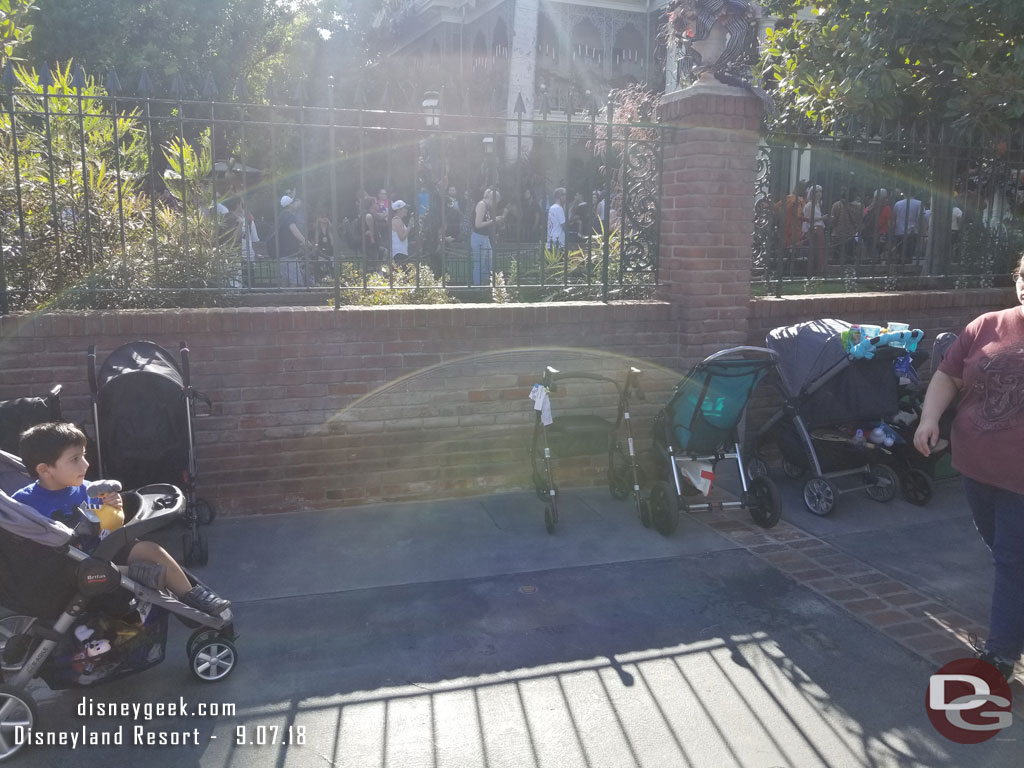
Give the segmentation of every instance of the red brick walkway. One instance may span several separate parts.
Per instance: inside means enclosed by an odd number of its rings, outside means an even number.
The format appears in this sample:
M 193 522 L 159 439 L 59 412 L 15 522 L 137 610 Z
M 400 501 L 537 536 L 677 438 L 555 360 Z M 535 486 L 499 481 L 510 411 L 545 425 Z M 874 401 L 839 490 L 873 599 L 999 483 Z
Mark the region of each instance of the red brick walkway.
M 967 638 L 969 632 L 984 637 L 986 631 L 983 619 L 965 615 L 938 600 L 854 557 L 784 520 L 772 529 L 764 530 L 754 524 L 747 513 L 738 509 L 693 512 L 695 517 L 734 543 L 765 561 L 800 584 L 811 589 L 847 612 L 859 621 L 881 632 L 938 667 L 951 660 L 970 656 L 973 652 Z

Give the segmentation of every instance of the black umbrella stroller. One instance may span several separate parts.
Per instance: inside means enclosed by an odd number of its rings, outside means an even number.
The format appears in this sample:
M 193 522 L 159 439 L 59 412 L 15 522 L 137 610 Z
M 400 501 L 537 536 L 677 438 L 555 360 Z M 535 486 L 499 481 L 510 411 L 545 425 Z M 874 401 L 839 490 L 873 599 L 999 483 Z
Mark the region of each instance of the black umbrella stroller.
M 231 608 L 215 616 L 190 608 L 166 592 L 147 585 L 146 573 L 112 563 L 138 538 L 179 520 L 185 503 L 181 491 L 170 485 L 154 485 L 123 493 L 125 524 L 102 539 L 89 554 L 77 548 L 78 537 L 93 538 L 100 533 L 100 521 L 89 511 L 80 508 L 74 529 L 44 516 L 6 494 L 29 481 L 23 465 L 12 455 L 0 451 L 0 470 L 10 481 L 0 494 L 0 605 L 16 613 L 0 620 L 0 762 L 17 754 L 27 746 L 25 735 L 39 728 L 39 713 L 27 686 L 38 676 L 53 690 L 86 687 L 134 674 L 160 663 L 165 655 L 168 613 L 195 629 L 186 647 L 192 673 L 199 681 L 214 682 L 225 678 L 237 664 Z M 186 571 L 192 584 L 203 583 Z
M 777 488 L 769 478 L 762 476 L 746 479 L 740 447 L 740 425 L 750 397 L 758 384 L 776 364 L 776 354 L 771 350 L 753 347 L 737 347 L 718 352 L 693 367 L 676 387 L 669 401 L 656 417 L 653 432 L 655 450 L 663 477 L 652 485 L 643 512 L 643 522 L 665 536 L 674 532 L 678 524 L 681 509 L 711 509 L 711 502 L 690 502 L 695 495 L 709 493 L 714 479 L 715 468 L 721 460 L 736 460 L 743 492 L 740 500 L 720 502 L 722 508 L 737 507 L 746 509 L 756 524 L 764 528 L 774 527 L 781 517 L 781 499 Z
M 890 465 L 896 460 L 891 446 L 869 441 L 864 431 L 896 415 L 899 410 L 899 381 L 893 364 L 896 359 L 914 351 L 923 334 L 920 330 L 888 333 L 850 340 L 851 325 L 838 320 L 822 319 L 771 330 L 765 343 L 779 355 L 778 380 L 785 404 L 758 432 L 758 445 L 773 437 L 781 452 L 785 474 L 795 478 L 808 471 L 811 475 L 803 487 L 803 497 L 808 510 L 817 515 L 831 515 L 841 494 L 863 490 L 875 501 L 890 502 L 900 490 L 899 478 Z M 767 472 L 762 460 L 757 458 L 748 470 L 751 475 Z M 837 486 L 836 479 L 843 479 L 844 487 Z
M 632 492 L 637 513 L 641 517 L 640 475 L 630 423 L 629 402 L 634 393 L 639 401 L 645 398 L 639 382 L 642 371 L 630 366 L 623 385 L 608 377 L 584 372 L 561 372 L 549 366 L 545 370 L 541 383 L 535 385 L 530 394 L 536 413 L 531 449 L 531 470 L 536 493 L 545 504 L 544 518 L 547 533 L 553 533 L 558 523 L 558 487 L 555 481 L 553 458 L 608 453 L 608 482 L 611 496 L 622 501 Z M 572 414 L 553 418 L 548 395 L 556 391 L 557 382 L 569 379 L 579 379 L 610 383 L 615 386 L 618 396 L 617 417 L 613 423 L 596 414 Z M 620 427 L 624 434 L 625 441 L 619 439 Z
M 62 387 L 58 384 L 53 387 L 45 397 L 25 397 L 0 402 L 0 450 L 17 455 L 19 450 L 20 434 L 31 427 L 41 423 L 62 421 L 60 398 Z
M 119 480 L 126 489 L 158 483 L 167 483 L 181 487 L 185 495 L 184 523 L 188 530 L 183 535 L 183 563 L 205 565 L 208 560 L 207 535 L 197 527 L 213 521 L 216 509 L 207 501 L 197 498 L 195 487 L 197 473 L 194 445 L 193 418 L 197 399 L 210 407 L 210 399 L 191 387 L 190 380 L 189 351 L 183 341 L 180 346 L 181 366 L 163 347 L 148 341 L 126 343 L 114 350 L 97 370 L 95 346 L 90 346 L 88 353 L 88 373 L 91 390 L 100 477 Z

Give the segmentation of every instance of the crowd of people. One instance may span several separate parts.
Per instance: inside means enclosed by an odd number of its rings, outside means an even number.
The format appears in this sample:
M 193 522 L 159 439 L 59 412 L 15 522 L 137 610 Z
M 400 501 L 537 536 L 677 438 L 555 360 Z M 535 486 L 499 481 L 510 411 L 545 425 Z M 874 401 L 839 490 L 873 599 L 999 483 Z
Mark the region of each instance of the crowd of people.
M 215 205 L 222 241 L 229 251 L 237 248 L 242 266 L 241 275 L 232 282 L 236 287 L 271 284 L 278 287 L 317 285 L 332 274 L 335 256 L 343 252 L 356 257 L 368 272 L 375 272 L 416 259 L 441 273 L 441 247 L 450 254 L 466 253 L 471 261 L 472 285 L 490 285 L 494 252 L 501 243 L 529 244 L 555 251 L 579 247 L 591 237 L 604 233 L 606 200 L 596 191 L 588 198 L 578 191 L 567 205 L 565 188 L 555 189 L 544 201 L 529 187 L 506 202 L 496 185 L 471 194 L 451 185 L 438 200 L 423 192 L 411 203 L 380 187 L 375 197 L 362 192 L 354 208 L 355 216 L 341 218 L 336 231 L 326 208 L 310 221 L 304 201 L 292 190 L 279 197 L 275 214 L 258 219 L 245 207 L 242 194 L 231 194 Z M 620 202 L 617 194 L 608 208 L 608 225 L 613 231 L 618 225 Z M 269 261 L 271 266 L 257 269 L 258 264 Z
M 927 239 L 931 233 L 931 213 L 913 191 L 904 192 L 896 189 L 891 197 L 887 188 L 878 188 L 864 196 L 844 186 L 839 189 L 837 198 L 829 205 L 823 198 L 823 186 L 800 180 L 789 195 L 773 205 L 775 244 L 781 251 L 782 259 L 791 263 L 806 261 L 807 276 L 826 276 L 829 267 L 880 263 L 891 265 L 919 264 L 924 260 L 927 249 Z M 964 216 L 963 211 L 954 201 L 952 205 L 950 241 L 956 255 Z

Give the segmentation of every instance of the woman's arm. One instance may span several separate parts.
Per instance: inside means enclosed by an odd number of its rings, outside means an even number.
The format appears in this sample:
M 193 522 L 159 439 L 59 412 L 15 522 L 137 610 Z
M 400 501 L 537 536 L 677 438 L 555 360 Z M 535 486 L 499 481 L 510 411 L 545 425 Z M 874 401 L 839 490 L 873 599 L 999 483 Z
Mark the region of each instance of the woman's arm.
M 939 439 L 939 419 L 953 401 L 963 386 L 963 381 L 941 371 L 936 371 L 932 377 L 927 390 L 918 427 L 914 436 L 914 444 L 917 450 L 925 456 L 929 456 L 932 448 Z
M 480 201 L 475 208 L 475 222 L 474 226 L 478 231 L 488 226 L 493 226 L 493 219 L 489 221 L 485 220 L 487 207 L 485 201 Z

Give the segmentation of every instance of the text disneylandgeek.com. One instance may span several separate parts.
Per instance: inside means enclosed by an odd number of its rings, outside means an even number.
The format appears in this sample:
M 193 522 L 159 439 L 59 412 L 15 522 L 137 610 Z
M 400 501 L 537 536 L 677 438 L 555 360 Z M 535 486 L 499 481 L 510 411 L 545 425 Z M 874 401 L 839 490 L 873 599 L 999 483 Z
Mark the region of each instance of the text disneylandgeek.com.
M 78 717 L 131 719 L 132 725 L 101 726 L 85 725 L 69 730 L 38 730 L 19 725 L 14 726 L 13 738 L 16 745 L 82 747 L 117 745 L 144 746 L 177 746 L 198 745 L 205 741 L 216 741 L 218 737 L 213 734 L 201 736 L 199 728 L 177 730 L 152 727 L 154 718 L 232 717 L 236 716 L 236 705 L 232 703 L 200 702 L 192 704 L 181 698 L 176 702 L 136 703 L 101 702 L 84 696 L 74 709 Z M 250 725 L 235 725 L 232 741 L 235 746 L 304 745 L 306 740 L 305 726 Z

